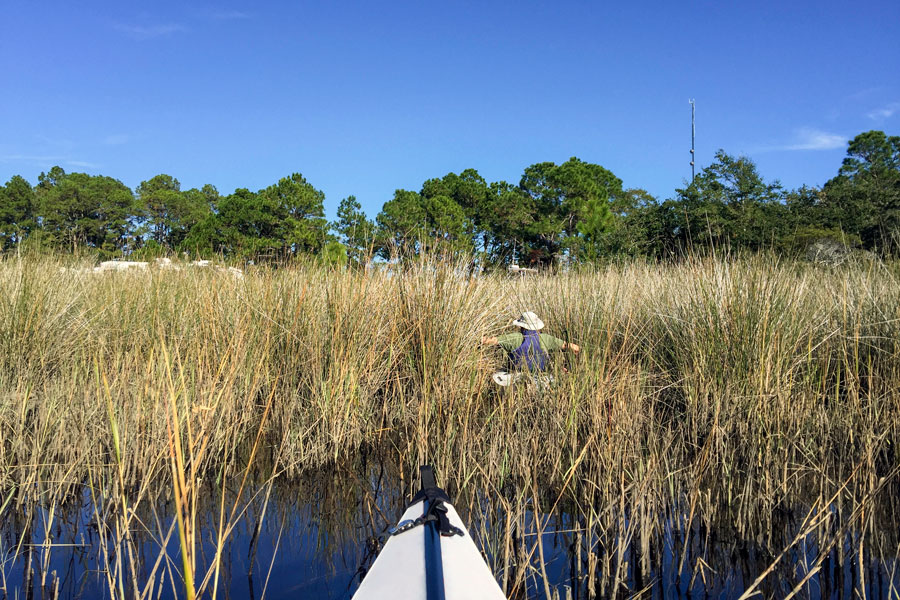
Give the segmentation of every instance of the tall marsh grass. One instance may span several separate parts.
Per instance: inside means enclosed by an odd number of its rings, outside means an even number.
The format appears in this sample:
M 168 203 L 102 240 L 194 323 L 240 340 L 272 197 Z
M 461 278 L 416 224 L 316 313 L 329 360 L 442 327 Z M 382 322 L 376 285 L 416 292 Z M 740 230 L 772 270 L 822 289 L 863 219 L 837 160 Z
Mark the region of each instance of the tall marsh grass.
M 0 262 L 0 512 L 28 515 L 91 494 L 98 528 L 107 532 L 108 586 L 111 597 L 150 597 L 166 573 L 189 593 L 216 595 L 219 558 L 199 560 L 195 548 L 201 489 L 221 490 L 214 536 L 222 546 L 248 504 L 274 483 L 298 480 L 320 469 L 355 470 L 361 484 L 367 476 L 359 458 L 375 454 L 396 466 L 396 478 L 410 488 L 416 465 L 430 461 L 473 516 L 488 504 L 503 526 L 480 531 L 492 567 L 511 596 L 535 578 L 545 596 L 553 595 L 543 568 L 542 515 L 562 511 L 572 517 L 585 596 L 617 594 L 662 561 L 667 519 L 677 514 L 683 536 L 679 572 L 704 577 L 705 560 L 689 550 L 711 528 L 771 545 L 774 570 L 782 540 L 771 533 L 780 514 L 804 512 L 796 531 L 819 531 L 823 558 L 851 524 L 896 559 L 896 537 L 885 533 L 893 503 L 882 501 L 900 491 L 900 286 L 893 268 L 876 262 L 831 268 L 762 257 L 742 259 L 697 259 L 677 265 L 630 263 L 591 270 L 529 277 L 471 276 L 465 265 L 426 260 L 402 268 L 364 273 L 309 267 L 249 270 L 242 280 L 223 272 L 199 270 L 80 274 L 51 258 L 8 258 Z M 496 388 L 489 375 L 504 365 L 501 354 L 480 345 L 481 336 L 502 333 L 522 310 L 534 310 L 547 324 L 547 331 L 582 346 L 581 354 L 554 356 L 555 386 Z M 134 531 L 153 536 L 162 550 L 159 557 L 141 558 Z M 166 499 L 176 501 L 177 525 L 155 512 Z M 178 537 L 181 557 L 169 557 L 165 549 Z M 791 584 L 802 587 L 813 564 Z M 525 530 L 539 533 L 523 545 Z

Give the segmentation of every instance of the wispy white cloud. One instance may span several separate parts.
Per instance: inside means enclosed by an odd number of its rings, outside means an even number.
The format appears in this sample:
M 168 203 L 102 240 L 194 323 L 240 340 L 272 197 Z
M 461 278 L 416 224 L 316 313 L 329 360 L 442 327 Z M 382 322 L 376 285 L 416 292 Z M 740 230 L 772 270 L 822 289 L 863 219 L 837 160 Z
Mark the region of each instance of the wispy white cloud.
M 141 40 L 151 39 L 174 34 L 188 30 L 184 25 L 177 23 L 170 23 L 154 25 L 133 25 L 118 23 L 114 25 L 116 29 L 128 35 L 134 39 Z
M 220 20 L 237 20 L 248 19 L 250 18 L 250 14 L 237 10 L 219 10 L 210 14 L 212 18 Z
M 751 154 L 762 153 L 792 151 L 806 151 L 831 150 L 846 147 L 847 137 L 813 128 L 799 128 L 794 131 L 789 141 L 780 143 L 759 146 L 748 149 Z
M 802 128 L 795 131 L 794 142 L 783 146 L 779 149 L 791 151 L 828 150 L 843 148 L 847 142 L 847 138 L 841 135 L 827 132 L 811 128 Z
M 98 164 L 84 161 L 74 160 L 65 160 L 64 164 L 71 166 L 89 169 L 96 169 L 100 167 Z
M 869 111 L 866 116 L 871 119 L 877 121 L 884 121 L 900 111 L 900 102 L 893 102 L 883 106 Z
M 43 134 L 36 134 L 34 137 L 43 147 L 55 148 L 57 152 L 67 151 L 72 149 L 76 146 L 75 142 L 69 139 L 50 137 Z
M 5 155 L 0 155 L 0 162 L 19 162 L 31 164 L 44 165 L 53 164 L 80 168 L 95 169 L 99 168 L 99 164 L 79 160 L 75 160 L 64 156 L 52 155 L 36 155 L 14 154 L 7 154 Z
M 5 162 L 16 162 L 39 163 L 61 163 L 67 160 L 65 157 L 52 155 L 35 155 L 13 154 L 7 154 L 3 155 L 0 155 L 0 161 Z
M 859 101 L 868 98 L 882 90 L 882 86 L 875 86 L 863 89 L 851 94 L 846 97 L 848 100 L 855 101 Z
M 113 146 L 126 144 L 130 140 L 130 136 L 123 134 L 114 134 L 106 136 L 103 140 L 103 144 Z

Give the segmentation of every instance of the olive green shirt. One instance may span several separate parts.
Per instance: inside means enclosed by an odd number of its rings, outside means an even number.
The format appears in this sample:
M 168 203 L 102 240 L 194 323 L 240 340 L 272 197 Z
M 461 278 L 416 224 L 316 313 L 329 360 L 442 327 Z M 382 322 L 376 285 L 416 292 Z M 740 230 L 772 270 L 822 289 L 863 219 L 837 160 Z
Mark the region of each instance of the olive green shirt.
M 501 348 L 509 353 L 514 352 L 524 341 L 524 335 L 518 331 L 513 333 L 505 334 L 498 337 L 498 344 Z M 565 341 L 548 334 L 542 333 L 539 336 L 541 348 L 546 351 L 552 351 L 561 350 L 565 345 Z

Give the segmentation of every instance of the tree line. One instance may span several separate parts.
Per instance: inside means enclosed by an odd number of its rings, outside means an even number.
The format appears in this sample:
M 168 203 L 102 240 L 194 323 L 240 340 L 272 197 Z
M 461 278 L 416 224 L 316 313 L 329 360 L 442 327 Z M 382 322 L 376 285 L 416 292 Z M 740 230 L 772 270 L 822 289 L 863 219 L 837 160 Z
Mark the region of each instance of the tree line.
M 670 198 L 661 201 L 640 188 L 623 188 L 623 182 L 605 167 L 573 158 L 561 164 L 542 162 L 526 167 L 518 184 L 486 181 L 474 168 L 425 181 L 419 191 L 397 189 L 374 219 L 369 218 L 353 195 L 340 201 L 335 222 L 328 222 L 324 214 L 324 194 L 297 172 L 255 192 L 244 188 L 222 196 L 212 184 L 184 191 L 176 178 L 162 173 L 131 189 L 112 177 L 66 172 L 58 166 L 40 175 L 35 186 L 17 174 L 0 188 L 0 251 L 8 252 L 22 246 L 59 251 L 92 251 L 105 258 L 149 256 L 177 252 L 276 263 L 311 254 L 330 264 L 362 265 L 377 256 L 383 259 L 434 252 L 471 256 L 483 267 L 497 267 L 513 263 L 543 266 L 630 256 L 663 259 L 681 256 L 688 249 L 717 247 L 740 251 L 770 249 L 787 253 L 802 251 L 813 242 L 824 239 L 890 256 L 900 253 L 900 137 L 870 130 L 852 139 L 837 174 L 820 188 L 804 186 L 793 191 L 763 179 L 752 160 L 717 151 L 713 162 Z

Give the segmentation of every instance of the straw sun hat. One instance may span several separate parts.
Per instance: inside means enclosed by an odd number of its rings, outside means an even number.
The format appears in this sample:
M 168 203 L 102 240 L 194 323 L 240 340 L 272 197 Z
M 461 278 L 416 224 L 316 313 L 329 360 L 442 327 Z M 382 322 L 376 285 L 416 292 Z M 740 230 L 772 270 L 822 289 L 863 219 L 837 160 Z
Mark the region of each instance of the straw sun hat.
M 539 330 L 544 327 L 544 323 L 534 312 L 526 311 L 519 318 L 512 321 L 512 325 L 529 330 Z

